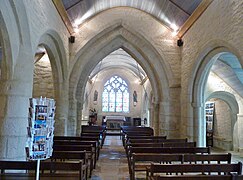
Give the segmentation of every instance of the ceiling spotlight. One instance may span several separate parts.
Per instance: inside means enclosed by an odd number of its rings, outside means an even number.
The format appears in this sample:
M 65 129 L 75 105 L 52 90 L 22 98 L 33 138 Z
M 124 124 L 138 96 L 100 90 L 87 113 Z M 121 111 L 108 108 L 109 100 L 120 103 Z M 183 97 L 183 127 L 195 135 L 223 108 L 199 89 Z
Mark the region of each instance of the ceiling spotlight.
M 175 31 L 179 30 L 178 29 L 178 26 L 173 23 L 169 26 Z

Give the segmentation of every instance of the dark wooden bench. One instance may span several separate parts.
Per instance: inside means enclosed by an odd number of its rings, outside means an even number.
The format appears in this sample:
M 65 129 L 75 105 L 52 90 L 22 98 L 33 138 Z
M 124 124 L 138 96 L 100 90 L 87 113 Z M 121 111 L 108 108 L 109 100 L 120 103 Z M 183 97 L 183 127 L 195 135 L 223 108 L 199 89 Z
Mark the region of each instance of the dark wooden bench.
M 54 136 L 54 142 L 57 141 L 93 141 L 97 142 L 98 145 L 97 145 L 93 147 L 98 147 L 98 152 L 100 148 L 101 148 L 100 143 L 100 141 L 98 137 L 86 136 L 80 137 L 82 136 Z M 99 153 L 98 154 L 99 156 Z
M 205 175 L 207 176 L 203 175 L 186 175 L 180 176 L 176 175 L 168 176 L 164 175 L 166 176 L 155 176 L 149 177 L 149 180 L 243 180 L 243 175 L 239 175 L 232 173 L 230 174 L 232 175 Z
M 127 153 L 128 166 L 130 175 L 132 175 L 132 171 L 133 157 L 132 155 L 135 153 L 152 154 L 197 154 L 195 153 L 204 154 L 210 154 L 210 147 L 191 147 L 193 148 L 187 147 L 178 148 L 180 147 L 173 148 L 175 147 L 168 148 L 160 147 L 155 148 L 153 147 L 129 147 L 129 149 Z
M 83 161 L 75 162 L 49 162 L 41 161 L 40 166 L 40 175 L 41 179 L 52 179 L 56 178 L 61 179 L 76 179 L 82 180 L 86 179 L 84 174 L 83 173 L 84 164 Z M 14 179 L 33 179 L 36 175 L 37 162 L 35 161 L 0 161 L 0 168 L 1 170 L 0 179 L 7 179 L 5 180 Z M 17 172 L 18 173 L 15 172 L 19 170 L 23 170 L 28 171 L 27 173 L 23 173 Z M 71 171 L 73 173 L 67 173 L 67 171 Z M 55 172 L 57 173 L 52 173 Z
M 82 125 L 81 128 L 81 136 L 85 136 L 83 135 L 87 136 L 89 134 L 95 134 L 99 133 L 99 136 L 101 140 L 101 148 L 103 145 L 105 140 L 106 134 L 106 127 L 104 126 L 96 126 Z
M 129 142 L 128 140 L 127 144 L 136 143 L 167 143 L 165 142 L 170 143 L 174 143 L 174 142 L 178 143 L 182 142 L 180 143 L 188 142 L 188 139 L 187 138 L 183 139 L 169 139 L 157 138 L 153 138 L 154 136 L 149 137 L 151 138 L 141 139 L 129 139 Z
M 131 147 L 152 147 L 156 148 L 161 147 L 196 147 L 196 142 L 169 142 L 159 143 L 155 142 L 157 143 L 131 143 L 127 144 L 127 147 L 125 149 L 126 154 L 128 155 L 129 149 Z
M 195 175 L 195 173 L 203 173 L 205 176 L 209 175 L 213 175 L 213 173 L 219 173 L 223 175 L 224 174 L 228 175 L 231 173 L 236 173 L 239 175 L 241 175 L 242 171 L 242 163 L 240 162 L 236 164 L 159 164 L 151 163 L 150 167 L 147 168 L 147 177 L 149 176 L 153 176 L 156 174 L 164 173 L 169 174 L 184 174 L 189 175 L 190 173 L 193 175 Z
M 62 161 L 78 160 L 78 161 L 82 160 L 84 163 L 83 170 L 83 172 L 84 170 L 83 175 L 85 175 L 86 179 L 88 179 L 88 171 L 89 167 L 88 158 L 88 153 L 87 155 L 86 151 L 55 151 L 52 153 L 51 160 L 52 161 L 56 161 L 54 162 L 59 161 L 57 160 L 64 162 Z
M 162 154 L 144 153 L 133 153 L 131 158 L 129 168 L 130 178 L 131 180 L 135 180 L 136 175 L 134 174 L 138 171 L 142 171 L 146 172 L 147 168 L 150 166 L 151 162 L 159 162 L 157 163 L 165 162 L 177 162 L 182 163 L 183 159 L 183 156 L 180 154 Z
M 57 151 L 79 151 L 77 152 L 85 151 L 87 152 L 89 156 L 89 161 L 90 159 L 89 163 L 90 167 L 89 176 L 91 177 L 93 169 L 94 169 L 95 156 L 94 155 L 94 149 L 92 145 L 55 145 L 54 144 L 53 149 L 54 154 Z
M 123 146 L 125 146 L 126 138 L 128 136 L 136 136 L 134 135 L 139 136 L 137 135 L 146 136 L 153 136 L 154 134 L 154 132 L 152 128 L 148 127 L 144 127 L 128 126 L 121 126 L 121 130 L 122 138 Z
M 97 141 L 80 141 L 74 140 L 76 141 L 66 140 L 55 140 L 54 143 L 54 145 L 92 145 L 94 148 L 95 156 L 96 158 L 94 159 L 98 160 L 99 156 L 100 148 L 98 145 Z M 96 160 L 94 164 L 96 165 Z
M 231 155 L 230 153 L 226 154 L 162 154 L 138 153 L 134 153 L 132 154 L 131 163 L 131 172 L 133 177 L 130 179 L 135 179 L 135 172 L 138 171 L 146 171 L 151 162 L 166 163 L 173 163 L 175 162 L 180 164 L 187 163 L 195 163 L 193 164 L 202 163 L 200 164 L 209 163 L 219 163 L 217 164 L 224 163 L 231 163 Z

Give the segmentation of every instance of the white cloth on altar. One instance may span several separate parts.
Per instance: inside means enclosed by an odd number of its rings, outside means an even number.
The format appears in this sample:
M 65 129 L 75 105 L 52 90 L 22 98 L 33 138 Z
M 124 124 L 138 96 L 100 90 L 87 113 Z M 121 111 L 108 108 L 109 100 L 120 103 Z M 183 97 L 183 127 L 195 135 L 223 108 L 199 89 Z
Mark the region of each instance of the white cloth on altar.
M 107 122 L 107 120 L 118 121 L 126 121 L 125 116 L 106 116 L 104 120 L 104 122 Z

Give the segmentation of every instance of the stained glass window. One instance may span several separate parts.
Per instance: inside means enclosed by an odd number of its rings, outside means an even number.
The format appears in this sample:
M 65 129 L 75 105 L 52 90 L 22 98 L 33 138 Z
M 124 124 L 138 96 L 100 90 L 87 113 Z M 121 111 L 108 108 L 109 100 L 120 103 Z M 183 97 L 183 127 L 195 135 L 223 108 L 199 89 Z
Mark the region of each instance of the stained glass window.
M 129 95 L 127 83 L 120 77 L 118 76 L 113 76 L 106 82 L 104 86 L 104 90 L 102 96 L 102 111 L 105 112 L 125 112 L 125 113 L 129 112 Z

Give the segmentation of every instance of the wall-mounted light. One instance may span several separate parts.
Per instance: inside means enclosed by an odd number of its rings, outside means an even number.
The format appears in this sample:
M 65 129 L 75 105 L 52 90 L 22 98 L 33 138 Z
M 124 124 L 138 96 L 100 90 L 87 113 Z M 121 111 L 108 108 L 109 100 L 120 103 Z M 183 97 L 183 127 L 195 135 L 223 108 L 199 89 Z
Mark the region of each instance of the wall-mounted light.
M 133 102 L 133 106 L 136 107 L 137 103 L 138 102 Z

